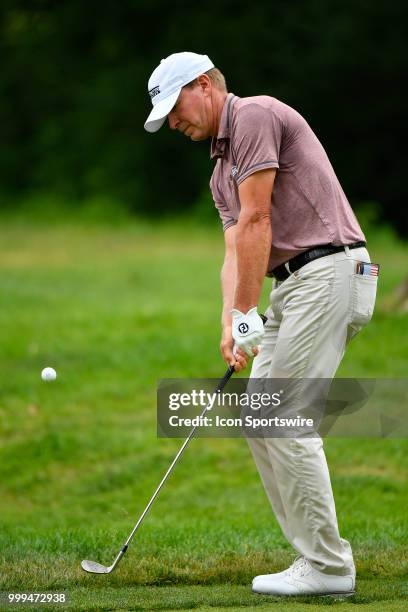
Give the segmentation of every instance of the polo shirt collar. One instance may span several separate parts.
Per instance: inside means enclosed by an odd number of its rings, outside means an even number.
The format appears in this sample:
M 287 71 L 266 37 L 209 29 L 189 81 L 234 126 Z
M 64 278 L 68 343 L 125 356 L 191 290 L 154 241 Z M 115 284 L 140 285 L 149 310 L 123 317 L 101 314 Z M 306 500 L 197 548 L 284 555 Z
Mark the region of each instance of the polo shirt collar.
M 229 93 L 226 98 L 221 115 L 220 120 L 219 128 L 217 136 L 212 138 L 210 155 L 211 159 L 224 156 L 226 140 L 230 138 L 230 124 L 232 101 L 236 97 L 233 93 Z

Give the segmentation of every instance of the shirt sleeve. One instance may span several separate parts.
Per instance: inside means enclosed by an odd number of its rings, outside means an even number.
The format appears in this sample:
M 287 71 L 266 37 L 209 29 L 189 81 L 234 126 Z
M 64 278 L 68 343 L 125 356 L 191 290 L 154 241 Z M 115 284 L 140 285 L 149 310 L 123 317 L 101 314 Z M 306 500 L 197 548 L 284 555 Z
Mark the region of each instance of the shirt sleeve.
M 237 220 L 232 217 L 231 214 L 227 208 L 223 203 L 219 202 L 215 202 L 215 205 L 218 211 L 223 227 L 224 232 L 230 227 L 236 224 Z
M 210 187 L 215 206 L 218 211 L 223 227 L 224 231 L 233 225 L 235 225 L 237 222 L 232 213 L 229 209 L 226 203 L 213 175 L 210 182 Z
M 263 169 L 274 168 L 279 168 L 279 153 L 281 145 L 283 130 L 283 124 L 276 114 L 258 104 L 249 104 L 238 110 L 234 118 L 232 126 L 233 130 L 232 149 L 235 164 L 237 168 L 236 182 L 239 184 L 252 174 Z

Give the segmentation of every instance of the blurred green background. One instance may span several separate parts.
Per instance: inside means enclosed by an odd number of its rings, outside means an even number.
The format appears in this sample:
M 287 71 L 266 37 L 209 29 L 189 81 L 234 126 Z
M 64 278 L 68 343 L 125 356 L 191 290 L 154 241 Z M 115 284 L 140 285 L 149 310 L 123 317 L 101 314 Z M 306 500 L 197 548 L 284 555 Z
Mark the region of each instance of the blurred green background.
M 272 515 L 244 440 L 194 440 L 156 503 L 115 575 L 103 577 L 86 576 L 78 566 L 83 557 L 110 564 L 180 445 L 180 441 L 156 439 L 156 381 L 162 377 L 219 377 L 225 369 L 218 351 L 220 310 L 219 271 L 223 255 L 222 231 L 208 189 L 211 166 L 208 143 L 192 143 L 164 128 L 156 135 L 145 134 L 143 124 L 150 107 L 146 80 L 161 58 L 182 49 L 206 53 L 226 75 L 229 88 L 238 95 L 271 94 L 293 106 L 305 116 L 324 145 L 367 235 L 372 260 L 382 264 L 377 307 L 372 323 L 351 343 L 338 376 L 405 377 L 407 368 L 408 268 L 405 162 L 406 101 L 402 93 L 407 8 L 405 3 L 335 2 L 218 2 L 213 7 L 188 3 L 4 1 L 0 7 L 1 40 L 0 153 L 0 330 L 0 590 L 67 590 L 71 595 L 70 610 L 203 609 L 267 608 L 271 600 L 252 596 L 248 586 L 254 574 L 282 569 L 294 558 Z M 341 531 L 353 543 L 359 580 L 359 594 L 341 609 L 403 610 L 407 593 L 407 440 L 326 440 Z M 314 600 L 282 602 L 278 606 L 296 610 L 323 608 L 328 602 Z M 54 366 L 59 374 L 56 383 L 44 384 L 39 375 L 44 366 Z M 270 281 L 266 281 L 261 304 L 265 307 Z
M 267 94 L 278 97 L 304 115 L 326 148 L 345 191 L 354 207 L 364 202 L 378 202 L 381 220 L 388 220 L 403 236 L 408 234 L 404 169 L 407 165 L 407 97 L 402 86 L 405 79 L 408 6 L 405 1 L 329 0 L 302 0 L 248 3 L 241 0 L 205 3 L 122 0 L 118 3 L 99 1 L 2 0 L 0 11 L 1 45 L 0 114 L 0 195 L 2 208 L 43 207 L 44 196 L 48 207 L 65 205 L 70 210 L 89 204 L 94 209 L 109 207 L 156 216 L 198 208 L 208 217 L 208 182 L 212 164 L 206 142 L 194 144 L 165 128 L 153 136 L 142 129 L 151 105 L 146 89 L 148 78 L 161 59 L 176 51 L 189 50 L 207 54 L 225 74 L 229 90 L 240 96 Z

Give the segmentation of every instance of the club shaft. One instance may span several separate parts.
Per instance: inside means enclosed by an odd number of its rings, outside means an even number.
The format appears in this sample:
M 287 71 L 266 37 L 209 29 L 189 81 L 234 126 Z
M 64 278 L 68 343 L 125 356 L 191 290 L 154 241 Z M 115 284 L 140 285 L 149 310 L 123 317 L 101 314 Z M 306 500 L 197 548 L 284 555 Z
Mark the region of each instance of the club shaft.
M 190 441 L 199 425 L 195 425 L 184 442 L 168 469 L 139 519 L 124 545 L 115 562 L 116 563 L 126 551 L 126 549 L 150 508 L 168 477 Z M 217 393 L 223 389 L 231 377 L 234 371 L 234 368 L 230 366 L 222 379 L 217 386 L 214 392 Z M 208 404 L 201 413 L 200 418 L 205 414 L 209 406 Z

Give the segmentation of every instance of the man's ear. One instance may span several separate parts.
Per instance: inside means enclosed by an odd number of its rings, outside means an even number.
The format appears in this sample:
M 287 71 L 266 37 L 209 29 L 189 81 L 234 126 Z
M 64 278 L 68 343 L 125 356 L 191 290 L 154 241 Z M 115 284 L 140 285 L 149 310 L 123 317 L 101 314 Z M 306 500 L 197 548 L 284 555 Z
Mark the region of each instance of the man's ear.
M 202 74 L 197 78 L 199 86 L 200 86 L 205 93 L 205 91 L 210 92 L 211 90 L 211 81 L 207 74 Z

